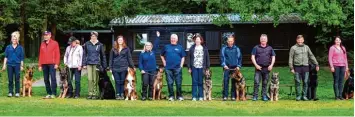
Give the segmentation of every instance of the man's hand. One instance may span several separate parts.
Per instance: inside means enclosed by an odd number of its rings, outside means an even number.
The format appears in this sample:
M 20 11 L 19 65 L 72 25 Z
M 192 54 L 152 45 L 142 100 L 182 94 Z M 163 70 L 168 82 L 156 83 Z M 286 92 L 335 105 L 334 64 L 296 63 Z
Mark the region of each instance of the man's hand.
M 261 70 L 263 68 L 261 66 L 257 65 L 255 67 L 257 70 Z
M 58 67 L 58 65 L 56 65 L 55 64 L 54 69 L 57 69 Z
M 192 72 L 191 67 L 190 69 L 189 67 L 188 71 L 191 75 Z
M 41 71 L 42 71 L 42 67 L 38 67 L 38 70 Z
M 268 68 L 268 71 L 271 71 L 273 68 L 274 67 L 270 65 Z
M 294 69 L 293 68 L 291 71 L 294 75 L 295 73 Z
M 320 71 L 318 70 L 320 69 L 318 65 L 316 68 L 316 71 Z
M 228 66 L 224 66 L 224 69 L 227 70 L 230 68 Z

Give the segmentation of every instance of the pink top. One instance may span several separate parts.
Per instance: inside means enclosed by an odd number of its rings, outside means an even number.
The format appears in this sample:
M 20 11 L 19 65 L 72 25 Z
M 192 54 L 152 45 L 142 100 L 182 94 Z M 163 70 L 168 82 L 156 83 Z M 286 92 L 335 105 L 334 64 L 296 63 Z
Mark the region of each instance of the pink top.
M 346 52 L 345 47 L 342 46 L 343 49 L 339 48 L 335 48 L 337 47 L 334 45 L 332 46 L 331 46 L 329 50 L 328 59 L 330 67 L 339 66 L 346 66 L 344 67 L 348 68 L 348 63 L 347 56 Z M 345 54 L 344 52 L 345 50 Z

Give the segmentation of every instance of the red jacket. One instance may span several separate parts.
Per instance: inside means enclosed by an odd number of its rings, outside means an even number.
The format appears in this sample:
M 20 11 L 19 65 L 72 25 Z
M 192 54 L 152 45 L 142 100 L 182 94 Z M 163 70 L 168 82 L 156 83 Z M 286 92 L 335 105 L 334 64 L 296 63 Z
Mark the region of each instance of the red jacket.
M 41 65 L 46 64 L 54 64 L 59 65 L 60 63 L 60 53 L 59 46 L 57 42 L 57 41 L 50 39 L 48 45 L 45 41 L 41 42 L 41 44 L 39 52 L 40 52 L 39 55 L 39 63 L 38 63 L 41 68 Z

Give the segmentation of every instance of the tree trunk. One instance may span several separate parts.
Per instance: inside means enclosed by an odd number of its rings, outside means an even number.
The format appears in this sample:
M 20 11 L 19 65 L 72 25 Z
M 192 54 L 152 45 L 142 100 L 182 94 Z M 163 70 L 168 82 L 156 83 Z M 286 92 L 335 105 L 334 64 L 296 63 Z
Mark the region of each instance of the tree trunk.
M 51 26 L 52 39 L 55 40 L 56 34 L 56 25 L 57 27 L 56 23 L 52 23 Z
M 20 32 L 20 45 L 21 45 L 25 48 L 23 48 L 25 55 L 26 58 L 26 53 L 25 38 L 25 6 L 26 0 L 22 0 L 21 2 L 20 15 L 20 20 L 21 18 L 20 25 L 20 30 L 19 28 Z

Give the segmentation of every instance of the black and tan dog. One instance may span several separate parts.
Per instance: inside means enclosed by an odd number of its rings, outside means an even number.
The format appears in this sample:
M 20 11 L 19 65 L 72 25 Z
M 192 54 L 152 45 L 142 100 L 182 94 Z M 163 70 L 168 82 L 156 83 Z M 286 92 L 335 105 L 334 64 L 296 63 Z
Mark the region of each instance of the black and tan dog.
M 33 96 L 32 95 L 32 87 L 33 79 L 34 67 L 26 67 L 25 75 L 23 80 L 22 83 L 23 84 L 22 87 L 22 96 L 25 97 L 27 95 L 29 97 Z
M 231 74 L 231 78 L 233 78 L 237 81 L 235 82 L 236 92 L 236 101 L 240 101 L 239 100 L 245 101 L 246 99 L 246 84 L 245 79 L 240 71 L 241 70 L 235 69 L 234 73 Z
M 136 71 L 134 69 L 130 68 L 129 67 L 127 76 L 124 83 L 125 98 L 126 96 L 125 100 L 137 100 L 138 98 L 138 96 L 136 90 Z
M 99 89 L 100 96 L 99 94 L 99 99 L 103 100 L 104 99 L 115 99 L 115 91 L 113 86 L 111 82 L 109 76 L 108 78 L 107 71 L 105 70 L 99 72 L 99 79 L 98 83 Z
M 204 72 L 205 77 L 204 88 L 203 92 L 204 94 L 204 100 L 212 100 L 212 95 L 211 97 L 212 93 L 212 71 L 208 69 L 207 68 Z
M 60 83 L 59 81 L 60 89 L 60 94 L 58 98 L 65 98 L 68 90 L 69 88 L 68 84 L 69 72 L 69 68 L 67 67 L 63 67 L 65 68 L 59 68 L 60 76 Z
M 269 87 L 269 91 L 270 101 L 278 101 L 279 95 L 278 97 L 279 93 L 279 73 L 273 73 L 272 75 L 271 82 Z
M 342 94 L 343 98 L 347 100 L 347 99 L 354 98 L 354 70 L 352 69 L 348 69 L 350 70 L 346 72 L 346 77 L 347 75 L 346 80 L 344 86 L 343 92 Z
M 162 93 L 163 83 L 163 78 L 164 68 L 161 67 L 161 69 L 160 67 L 155 77 L 154 83 L 153 86 L 153 100 L 160 100 L 162 98 L 161 91 Z

